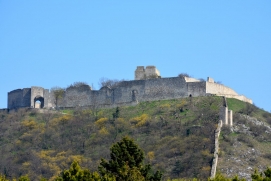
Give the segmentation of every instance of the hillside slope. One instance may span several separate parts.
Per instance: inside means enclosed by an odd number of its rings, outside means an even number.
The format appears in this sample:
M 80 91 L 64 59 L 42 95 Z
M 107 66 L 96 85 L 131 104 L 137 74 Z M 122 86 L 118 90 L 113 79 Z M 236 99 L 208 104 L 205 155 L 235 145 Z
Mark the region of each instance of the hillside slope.
M 222 129 L 222 133 L 220 137 L 220 151 L 218 165 L 218 170 L 226 176 L 231 177 L 236 175 L 247 180 L 251 180 L 251 175 L 256 168 L 261 172 L 265 170 L 267 166 L 271 166 L 271 152 L 270 154 L 271 146 L 271 114 L 260 109 L 259 109 L 253 105 L 246 104 L 240 101 L 233 99 L 228 99 L 229 108 L 234 110 L 233 123 L 234 123 L 232 128 L 226 127 L 224 126 Z
M 112 144 L 127 135 L 133 138 L 145 152 L 145 162 L 152 164 L 155 169 L 161 170 L 164 174 L 164 179 L 169 178 L 188 177 L 207 178 L 210 173 L 210 168 L 212 161 L 214 145 L 214 132 L 218 118 L 218 114 L 222 99 L 218 97 L 202 97 L 163 101 L 144 102 L 132 107 L 123 107 L 115 109 L 89 110 L 83 110 L 79 109 L 71 110 L 64 110 L 65 114 L 47 112 L 43 113 L 38 113 L 34 110 L 29 111 L 22 109 L 9 114 L 1 113 L 0 119 L 0 151 L 2 158 L 0 161 L 0 171 L 10 177 L 17 177 L 23 174 L 28 174 L 32 179 L 36 180 L 42 177 L 51 178 L 59 174 L 61 170 L 68 168 L 72 160 L 79 160 L 82 166 L 96 170 L 101 158 L 109 159 L 109 149 Z

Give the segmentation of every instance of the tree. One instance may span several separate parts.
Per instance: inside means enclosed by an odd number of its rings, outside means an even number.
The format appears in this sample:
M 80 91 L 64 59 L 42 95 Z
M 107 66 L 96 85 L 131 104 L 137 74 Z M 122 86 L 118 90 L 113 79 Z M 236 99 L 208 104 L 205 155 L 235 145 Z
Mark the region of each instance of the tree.
M 172 170 L 173 174 L 177 175 L 178 177 L 180 174 L 184 169 L 184 168 L 181 162 L 179 160 L 177 161 L 176 162 L 173 169 Z
M 74 161 L 71 165 L 69 170 L 66 170 L 61 173 L 61 176 L 57 177 L 56 180 L 57 181 L 101 181 L 101 179 L 98 173 L 96 172 L 92 173 L 87 169 L 82 169 L 78 163 L 79 162 Z
M 27 176 L 29 175 L 25 175 L 20 177 L 19 177 L 18 181 L 30 181 L 29 177 Z
M 177 76 L 180 77 L 191 77 L 189 74 L 185 73 L 181 73 Z
M 77 88 L 83 86 L 90 86 L 85 82 L 74 82 L 74 83 L 67 87 L 67 89 L 70 88 L 76 87 Z
M 271 179 L 271 168 L 268 167 L 264 172 L 264 175 L 263 173 L 259 173 L 258 170 L 255 170 L 253 174 L 251 175 L 252 181 L 270 181 Z
M 112 88 L 114 88 L 118 86 L 122 81 L 123 81 L 125 80 L 110 79 L 106 78 L 102 77 L 104 78 L 100 78 L 99 84 L 100 88 L 101 88 L 105 86 Z
M 56 86 L 56 87 L 51 88 L 51 92 L 53 97 L 53 100 L 56 106 L 57 109 L 58 107 L 59 101 L 63 98 L 65 91 L 64 89 Z
M 0 181 L 8 181 L 8 179 L 6 179 L 6 176 L 1 174 L 0 175 Z
M 120 118 L 119 117 L 120 112 L 119 107 L 117 107 L 115 113 L 112 114 L 113 118 L 114 119 Z
M 113 145 L 110 150 L 111 151 L 110 156 L 111 159 L 108 161 L 102 159 L 99 167 L 99 171 L 102 176 L 107 174 L 109 175 L 113 175 L 115 176 L 117 180 L 123 181 L 130 180 L 137 180 L 156 181 L 160 181 L 162 176 L 161 171 L 157 171 L 154 175 L 152 172 L 151 166 L 149 164 L 145 165 L 143 165 L 144 156 L 143 152 L 133 141 L 133 140 L 127 137 L 124 137 L 121 141 L 114 144 Z

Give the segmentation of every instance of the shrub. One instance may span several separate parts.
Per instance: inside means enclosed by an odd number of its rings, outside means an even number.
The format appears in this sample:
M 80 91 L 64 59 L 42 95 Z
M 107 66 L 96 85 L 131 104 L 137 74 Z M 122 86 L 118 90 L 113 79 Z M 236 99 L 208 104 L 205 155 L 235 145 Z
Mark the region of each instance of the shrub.
M 241 135 L 238 136 L 237 140 L 247 144 L 249 147 L 254 147 L 254 144 L 252 140 L 249 136 L 241 134 Z
M 267 129 L 265 126 L 261 125 L 256 125 L 252 123 L 249 123 L 250 130 L 250 132 L 251 130 L 254 135 L 254 136 L 258 137 L 256 136 L 261 136 L 263 132 L 264 133 Z
M 181 73 L 177 76 L 180 77 L 191 77 L 189 74 L 185 73 Z

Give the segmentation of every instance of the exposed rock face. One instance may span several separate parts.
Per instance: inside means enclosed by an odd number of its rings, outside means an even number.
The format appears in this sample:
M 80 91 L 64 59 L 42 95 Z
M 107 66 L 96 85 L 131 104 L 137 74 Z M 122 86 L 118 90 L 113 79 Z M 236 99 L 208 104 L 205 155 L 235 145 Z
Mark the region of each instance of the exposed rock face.
M 238 115 L 238 121 L 234 121 L 235 124 L 230 128 L 230 135 L 223 135 L 220 141 L 220 155 L 218 163 L 218 170 L 228 177 L 232 177 L 236 175 L 247 180 L 251 180 L 251 175 L 256 168 L 261 172 L 265 170 L 267 165 L 271 166 L 270 165 L 270 161 L 265 155 L 271 152 L 266 149 L 265 145 L 270 143 L 271 134 L 271 130 L 270 126 L 266 123 L 255 118 L 245 115 Z M 265 132 L 265 136 L 261 135 Z

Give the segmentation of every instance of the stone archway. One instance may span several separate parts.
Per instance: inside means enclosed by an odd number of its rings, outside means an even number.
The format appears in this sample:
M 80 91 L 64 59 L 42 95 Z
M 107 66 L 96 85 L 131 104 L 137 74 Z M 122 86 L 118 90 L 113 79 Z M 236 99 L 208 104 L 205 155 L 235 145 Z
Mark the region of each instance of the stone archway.
M 44 106 L 44 98 L 41 96 L 36 96 L 34 99 L 34 108 L 43 108 Z

